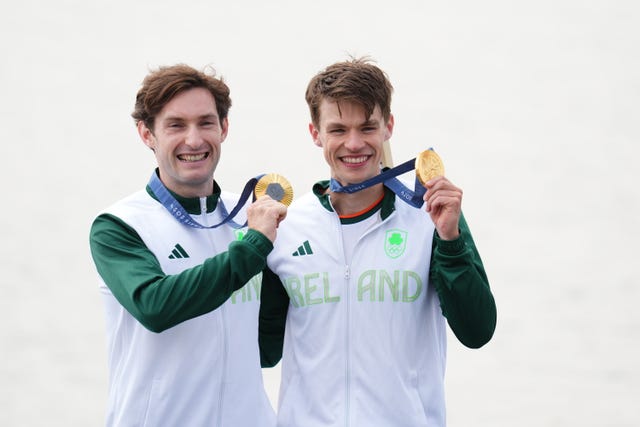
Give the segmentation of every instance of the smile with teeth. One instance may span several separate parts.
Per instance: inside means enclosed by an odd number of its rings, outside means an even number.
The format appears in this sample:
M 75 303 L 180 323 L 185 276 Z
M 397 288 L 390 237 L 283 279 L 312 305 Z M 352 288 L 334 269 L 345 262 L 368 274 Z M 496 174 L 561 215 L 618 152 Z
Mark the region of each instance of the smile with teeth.
M 350 157 L 342 157 L 341 160 L 346 163 L 352 164 L 356 164 L 365 162 L 368 158 L 368 156 L 364 156 Z
M 192 154 L 181 154 L 177 156 L 179 160 L 189 162 L 194 162 L 202 160 L 208 157 L 209 153 L 207 152 L 208 153 Z

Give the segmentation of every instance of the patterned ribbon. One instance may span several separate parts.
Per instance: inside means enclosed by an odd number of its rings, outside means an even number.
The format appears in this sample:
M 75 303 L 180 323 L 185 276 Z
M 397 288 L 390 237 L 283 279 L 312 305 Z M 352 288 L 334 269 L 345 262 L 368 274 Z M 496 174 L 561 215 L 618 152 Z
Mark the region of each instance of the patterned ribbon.
M 256 184 L 262 175 L 256 177 L 249 180 L 245 186 L 236 205 L 229 214 L 222 199 L 218 199 L 218 206 L 221 212 L 223 219 L 220 223 L 210 226 L 205 226 L 197 222 L 171 194 L 161 181 L 155 170 L 152 174 L 148 185 L 161 203 L 179 222 L 190 227 L 202 229 L 209 229 L 216 228 L 227 223 L 234 228 L 238 229 L 247 226 L 247 221 L 243 224 L 239 224 L 233 221 L 233 219 L 245 204 L 251 195 Z
M 330 190 L 334 192 L 354 193 L 377 184 L 382 183 L 391 190 L 404 201 L 414 207 L 419 208 L 423 205 L 423 196 L 426 190 L 416 177 L 413 191 L 408 188 L 399 180 L 396 177 L 411 170 L 415 170 L 415 158 L 414 158 L 395 167 L 384 170 L 379 174 L 371 178 L 360 183 L 343 186 L 333 178 L 330 181 Z

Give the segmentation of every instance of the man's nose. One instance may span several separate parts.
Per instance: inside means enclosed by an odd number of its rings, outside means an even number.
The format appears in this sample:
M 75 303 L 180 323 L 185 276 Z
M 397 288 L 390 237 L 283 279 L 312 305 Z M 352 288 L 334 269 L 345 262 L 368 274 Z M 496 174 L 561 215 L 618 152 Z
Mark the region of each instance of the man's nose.
M 345 147 L 353 151 L 356 151 L 361 148 L 364 144 L 364 139 L 362 135 L 361 135 L 357 132 L 349 132 L 346 136 Z
M 203 139 L 199 130 L 196 126 L 190 126 L 187 131 L 187 134 L 185 140 L 185 144 L 193 148 L 198 148 L 201 144 Z

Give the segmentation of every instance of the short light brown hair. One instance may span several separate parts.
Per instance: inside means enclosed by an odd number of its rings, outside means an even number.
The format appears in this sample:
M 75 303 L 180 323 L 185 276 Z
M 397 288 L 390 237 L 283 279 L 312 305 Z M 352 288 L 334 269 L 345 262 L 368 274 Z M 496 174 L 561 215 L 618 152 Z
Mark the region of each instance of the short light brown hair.
M 156 117 L 164 107 L 168 103 L 177 95 L 183 91 L 195 88 L 206 88 L 214 97 L 218 115 L 221 122 L 227 117 L 229 108 L 231 107 L 230 90 L 221 77 L 216 76 L 215 70 L 211 69 L 204 71 L 199 71 L 190 66 L 183 64 L 178 64 L 171 66 L 164 66 L 148 74 L 144 79 L 136 97 L 135 107 L 132 116 L 136 124 L 141 121 L 153 132 Z
M 332 64 L 312 78 L 308 85 L 305 96 L 306 101 L 309 107 L 312 122 L 317 128 L 320 120 L 320 114 L 319 110 L 321 102 L 325 99 L 338 102 L 342 100 L 354 102 L 363 106 L 367 119 L 369 119 L 376 106 L 380 107 L 384 120 L 388 122 L 391 112 L 391 100 L 393 88 L 386 73 L 378 67 L 366 56 Z

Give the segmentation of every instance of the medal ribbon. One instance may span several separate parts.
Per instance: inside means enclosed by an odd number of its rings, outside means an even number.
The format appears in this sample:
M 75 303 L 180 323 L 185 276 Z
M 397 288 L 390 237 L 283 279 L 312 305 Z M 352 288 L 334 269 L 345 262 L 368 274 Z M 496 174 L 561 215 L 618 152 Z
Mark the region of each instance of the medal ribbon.
M 336 180 L 332 178 L 330 181 L 330 190 L 334 192 L 354 193 L 382 182 L 387 187 L 391 190 L 404 201 L 414 207 L 419 208 L 424 204 L 422 198 L 426 190 L 416 177 L 413 191 L 408 188 L 399 180 L 396 177 L 411 170 L 415 169 L 415 158 L 390 169 L 385 170 L 378 175 L 360 183 L 343 186 Z
M 229 214 L 221 197 L 218 199 L 218 206 L 221 212 L 223 219 L 220 223 L 210 226 L 204 226 L 196 221 L 171 194 L 161 181 L 155 170 L 152 174 L 148 185 L 161 203 L 179 222 L 190 227 L 202 229 L 213 229 L 227 223 L 234 228 L 238 229 L 246 226 L 247 222 L 241 225 L 232 220 L 246 203 L 252 192 L 257 182 L 262 175 L 251 179 L 247 182 L 239 199 L 236 205 Z

